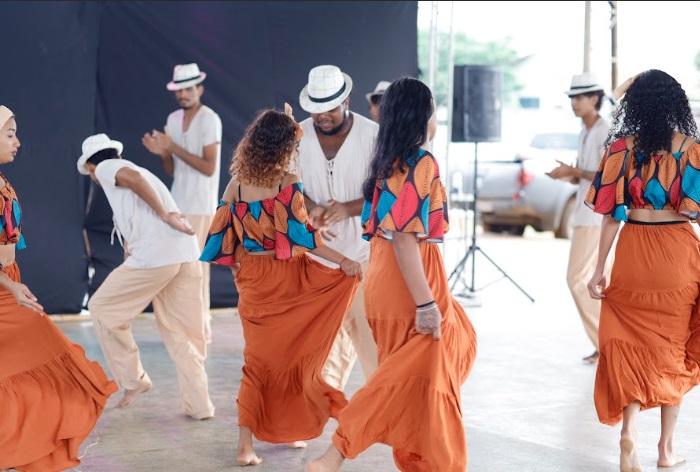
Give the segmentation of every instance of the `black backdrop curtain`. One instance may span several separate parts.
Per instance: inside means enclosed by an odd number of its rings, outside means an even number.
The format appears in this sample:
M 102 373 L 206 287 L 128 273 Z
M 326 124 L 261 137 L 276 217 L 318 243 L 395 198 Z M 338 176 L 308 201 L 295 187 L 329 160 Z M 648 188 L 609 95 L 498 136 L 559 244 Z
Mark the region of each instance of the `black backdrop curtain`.
M 228 181 L 227 170 L 233 148 L 257 110 L 290 103 L 299 122 L 308 116 L 298 105 L 298 97 L 313 66 L 334 63 L 353 78 L 354 86 L 349 108 L 368 117 L 365 93 L 371 91 L 379 80 L 392 80 L 404 75 L 417 76 L 417 2 L 0 2 L 0 17 L 4 18 L 0 41 L 6 46 L 0 82 L 0 101 L 16 113 L 21 146 L 17 161 L 1 169 L 16 188 L 25 216 L 23 223 L 28 249 L 17 254 L 24 280 L 49 313 L 73 313 L 81 311 L 86 293 L 92 293 L 123 257 L 120 245 L 110 245 L 112 214 L 102 191 L 77 173 L 75 165 L 83 138 L 100 131 L 124 143 L 123 157 L 151 170 L 168 185 L 173 181 L 163 173 L 159 160 L 144 149 L 140 140 L 145 132 L 164 127 L 167 115 L 178 107 L 172 92 L 166 90 L 174 65 L 195 62 L 208 74 L 202 102 L 218 112 L 223 124 L 221 192 Z M 211 301 L 213 307 L 236 306 L 237 296 L 229 269 L 212 266 Z

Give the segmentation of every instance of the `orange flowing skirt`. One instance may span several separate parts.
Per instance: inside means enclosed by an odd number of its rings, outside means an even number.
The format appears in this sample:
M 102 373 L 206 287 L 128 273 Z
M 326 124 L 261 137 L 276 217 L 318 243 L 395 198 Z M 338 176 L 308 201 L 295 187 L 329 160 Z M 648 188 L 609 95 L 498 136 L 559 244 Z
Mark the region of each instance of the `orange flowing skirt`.
M 397 467 L 404 472 L 424 471 L 463 472 L 467 469 L 467 447 L 462 415 L 460 390 L 470 371 L 476 355 L 476 334 L 464 310 L 451 295 L 439 248 L 435 243 L 423 243 L 419 245 L 425 272 L 433 294 L 443 316 L 441 340 L 435 341 L 432 336 L 418 334 L 415 329 L 415 305 L 397 264 L 392 243 L 375 236 L 371 241 L 370 263 L 364 284 L 366 315 L 378 346 L 379 365 L 377 370 L 352 398 L 349 404 L 341 413 L 333 442 L 345 458 L 352 459 L 376 442 L 392 446 Z
M 275 260 L 273 255 L 243 255 L 236 279 L 239 296 L 238 309 L 245 341 L 243 375 L 237 401 L 239 426 L 249 426 L 257 439 L 272 443 L 282 443 L 316 438 L 321 435 L 329 417 L 337 418 L 339 411 L 348 403 L 343 393 L 333 388 L 322 379 L 322 369 L 359 285 L 359 278 L 346 276 L 340 269 L 331 269 L 303 254 L 286 261 Z
M 594 397 L 597 413 L 601 423 L 615 426 L 622 418 L 623 409 L 635 401 L 640 402 L 643 410 L 659 406 L 673 406 L 681 404 L 683 395 L 700 382 L 700 329 L 697 310 L 700 293 L 700 240 L 689 223 L 661 225 L 649 225 L 626 223 L 620 232 L 609 286 L 602 301 L 599 331 L 600 354 L 595 383 Z
M 109 381 L 99 364 L 88 360 L 82 347 L 69 341 L 47 315 L 41 316 L 30 309 L 19 306 L 13 296 L 4 289 L 0 289 L 0 467 L 32 472 L 52 472 L 69 469 L 80 464 L 78 453 L 81 445 L 94 428 L 110 395 L 118 390 L 116 383 Z M 4 268 L 7 275 L 15 282 L 21 279 L 16 263 Z

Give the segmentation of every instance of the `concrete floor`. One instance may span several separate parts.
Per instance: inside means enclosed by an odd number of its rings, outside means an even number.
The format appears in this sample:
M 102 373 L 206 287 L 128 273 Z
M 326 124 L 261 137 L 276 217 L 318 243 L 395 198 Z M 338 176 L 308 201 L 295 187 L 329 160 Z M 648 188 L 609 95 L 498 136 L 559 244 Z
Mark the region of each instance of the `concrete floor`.
M 469 472 L 617 472 L 619 428 L 599 424 L 591 399 L 596 367 L 582 364 L 581 358 L 593 352 L 564 282 L 569 242 L 555 239 L 549 234 L 526 233 L 525 237 L 481 236 L 479 246 L 536 300 L 532 302 L 480 254 L 476 255 L 476 298 L 463 300 L 478 335 L 478 354 L 473 371 L 462 390 L 462 401 L 468 442 Z M 135 322 L 133 328 L 145 367 L 154 382 L 154 388 L 126 410 L 113 409 L 122 392 L 113 396 L 95 430 L 81 448 L 85 455 L 77 471 L 116 472 L 167 471 L 237 471 L 234 454 L 237 436 L 235 399 L 240 379 L 243 342 L 240 323 L 234 312 L 217 313 L 213 321 L 213 342 L 207 364 L 212 400 L 217 410 L 214 420 L 193 421 L 181 413 L 174 368 L 158 335 L 154 322 L 147 314 Z M 266 471 L 301 471 L 305 463 L 325 451 L 336 424 L 331 419 L 322 436 L 310 442 L 307 450 L 289 450 L 283 446 L 256 442 L 256 450 L 265 462 L 253 470 Z M 687 464 L 672 470 L 700 472 L 700 388 L 686 396 L 677 428 L 675 450 L 687 458 Z M 655 463 L 659 428 L 659 409 L 641 413 L 639 424 L 639 449 L 645 471 L 657 470 Z M 395 471 L 389 447 L 376 444 L 353 461 L 346 461 L 342 471 Z M 62 321 L 58 323 L 70 339 L 83 345 L 91 358 L 105 364 L 90 321 Z M 445 245 L 445 257 L 448 273 L 465 252 L 468 242 L 455 238 Z M 356 364 L 346 394 L 353 394 L 365 379 Z M 462 279 L 469 285 L 471 261 Z

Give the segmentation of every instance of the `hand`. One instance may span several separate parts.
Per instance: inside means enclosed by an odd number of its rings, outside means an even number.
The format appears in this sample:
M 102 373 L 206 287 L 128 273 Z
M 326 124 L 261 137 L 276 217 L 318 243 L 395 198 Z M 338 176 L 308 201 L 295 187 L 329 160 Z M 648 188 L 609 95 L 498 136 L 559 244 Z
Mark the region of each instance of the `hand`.
M 337 236 L 334 232 L 330 230 L 326 221 L 326 217 L 327 209 L 319 205 L 313 208 L 308 214 L 310 223 L 318 232 L 324 240 L 328 241 L 332 241 Z
M 312 226 L 317 229 L 321 228 L 325 226 L 325 217 L 326 209 L 320 205 L 315 207 L 311 210 L 308 213 L 309 220 Z
M 351 276 L 359 276 L 360 280 L 364 279 L 363 278 L 362 268 L 361 264 L 355 261 L 346 258 L 341 261 L 340 266 L 341 270 L 343 270 L 346 275 Z
M 432 334 L 435 340 L 439 340 L 441 337 L 441 327 L 442 315 L 437 304 L 434 303 L 427 307 L 417 309 L 416 312 L 415 323 L 416 331 L 421 334 L 429 335 Z
M 156 141 L 152 134 L 146 132 L 142 138 L 142 143 L 147 150 L 153 154 L 160 156 L 166 153 L 166 150 L 161 148 Z
M 191 235 L 195 235 L 195 232 L 181 213 L 172 212 L 160 218 L 174 229 L 183 233 Z
M 559 179 L 568 180 L 577 178 L 576 172 L 576 168 L 573 167 L 561 161 L 558 160 L 556 161 L 560 166 L 545 174 L 554 179 Z
M 10 289 L 11 294 L 13 295 L 19 305 L 30 309 L 38 313 L 42 316 L 44 315 L 43 311 L 43 307 L 38 303 L 37 299 L 31 292 L 26 285 L 19 283 L 15 283 Z
M 351 217 L 348 209 L 347 204 L 335 201 L 336 200 L 330 200 L 328 203 L 328 207 L 325 213 L 325 224 L 329 226 L 337 223 Z
M 165 133 L 155 130 L 153 130 L 153 137 L 157 146 L 161 149 L 168 153 L 173 154 L 173 142 L 169 134 Z
M 588 291 L 591 298 L 596 299 L 600 299 L 605 298 L 604 291 L 607 286 L 607 282 L 606 277 L 601 270 L 596 270 L 587 285 Z

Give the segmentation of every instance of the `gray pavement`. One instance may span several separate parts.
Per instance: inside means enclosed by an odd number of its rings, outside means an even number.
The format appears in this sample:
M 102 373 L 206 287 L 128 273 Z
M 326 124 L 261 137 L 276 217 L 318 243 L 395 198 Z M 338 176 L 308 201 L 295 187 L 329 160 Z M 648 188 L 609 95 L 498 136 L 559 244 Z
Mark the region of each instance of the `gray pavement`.
M 595 366 L 584 365 L 580 359 L 592 352 L 564 280 L 570 242 L 553 238 L 552 234 L 527 231 L 524 237 L 485 235 L 478 238 L 479 247 L 534 299 L 533 303 L 480 253 L 476 254 L 475 298 L 462 299 L 478 335 L 478 355 L 471 375 L 462 389 L 462 405 L 468 441 L 469 472 L 617 472 L 619 428 L 598 423 L 592 399 Z M 240 322 L 234 310 L 217 313 L 213 321 L 213 341 L 207 362 L 212 400 L 217 409 L 214 420 L 192 421 L 181 412 L 174 367 L 159 337 L 153 319 L 147 314 L 135 321 L 133 329 L 145 366 L 155 387 L 126 410 L 113 409 L 122 392 L 113 396 L 91 437 L 82 445 L 83 463 L 76 469 L 84 472 L 191 471 L 236 471 L 235 456 L 237 436 L 235 400 L 241 374 L 243 341 Z M 264 462 L 253 471 L 301 471 L 305 463 L 325 451 L 336 424 L 332 419 L 319 439 L 310 441 L 307 450 L 290 450 L 283 446 L 256 442 L 256 449 Z M 688 459 L 686 464 L 673 470 L 700 472 L 700 388 L 687 395 L 679 420 L 674 448 Z M 639 424 L 639 447 L 645 471 L 656 470 L 656 447 L 659 431 L 659 409 L 641 413 Z M 355 460 L 345 462 L 342 471 L 395 471 L 388 446 L 374 445 Z M 58 321 L 68 337 L 84 346 L 89 356 L 106 366 L 90 321 Z M 448 274 L 465 252 L 470 242 L 459 237 L 460 224 L 454 224 L 444 251 Z M 350 396 L 361 386 L 364 377 L 356 364 L 346 391 Z M 461 277 L 469 286 L 471 282 L 471 259 Z

